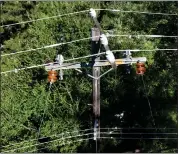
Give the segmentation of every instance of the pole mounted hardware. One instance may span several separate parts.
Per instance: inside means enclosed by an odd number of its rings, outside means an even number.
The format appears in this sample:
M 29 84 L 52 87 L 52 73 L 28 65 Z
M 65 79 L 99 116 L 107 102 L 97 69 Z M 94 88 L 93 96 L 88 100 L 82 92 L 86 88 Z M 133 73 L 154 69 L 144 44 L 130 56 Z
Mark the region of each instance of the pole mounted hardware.
M 56 58 L 56 61 L 59 65 L 60 67 L 62 65 L 64 61 L 64 57 L 60 54 L 58 54 Z M 64 70 L 60 69 L 59 74 L 59 80 L 63 80 L 63 71 Z

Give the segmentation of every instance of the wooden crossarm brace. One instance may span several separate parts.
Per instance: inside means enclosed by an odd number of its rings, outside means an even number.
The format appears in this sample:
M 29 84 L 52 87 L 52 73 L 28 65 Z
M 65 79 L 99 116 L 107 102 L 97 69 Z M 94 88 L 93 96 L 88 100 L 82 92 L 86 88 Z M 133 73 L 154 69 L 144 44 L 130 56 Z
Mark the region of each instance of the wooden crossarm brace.
M 105 72 L 101 75 L 98 77 L 97 78 L 89 74 L 87 74 L 87 76 L 92 78 L 93 79 L 98 80 L 99 79 L 106 74 L 113 70 L 113 68 L 109 69 L 109 70 Z M 74 69 L 77 71 L 81 73 L 82 73 L 82 71 L 78 69 Z

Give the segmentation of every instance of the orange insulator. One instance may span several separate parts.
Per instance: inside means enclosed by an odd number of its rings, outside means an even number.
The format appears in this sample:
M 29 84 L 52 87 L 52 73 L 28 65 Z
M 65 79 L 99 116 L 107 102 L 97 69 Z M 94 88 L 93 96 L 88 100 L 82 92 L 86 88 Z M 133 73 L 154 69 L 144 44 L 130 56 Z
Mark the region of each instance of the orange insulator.
M 143 75 L 146 71 L 145 64 L 143 63 L 138 62 L 136 65 L 136 74 Z
M 145 67 L 145 64 L 143 63 L 137 63 L 136 66 L 139 67 Z
M 57 72 L 53 70 L 49 71 L 48 73 L 49 77 L 51 75 L 57 76 Z
M 56 82 L 57 78 L 57 74 L 58 75 L 56 71 L 52 70 L 48 72 L 48 82 L 49 82 L 53 83 Z
M 55 81 L 56 83 L 57 77 L 51 76 L 50 76 L 48 78 L 48 82 L 54 83 Z M 55 78 L 52 78 L 53 77 Z

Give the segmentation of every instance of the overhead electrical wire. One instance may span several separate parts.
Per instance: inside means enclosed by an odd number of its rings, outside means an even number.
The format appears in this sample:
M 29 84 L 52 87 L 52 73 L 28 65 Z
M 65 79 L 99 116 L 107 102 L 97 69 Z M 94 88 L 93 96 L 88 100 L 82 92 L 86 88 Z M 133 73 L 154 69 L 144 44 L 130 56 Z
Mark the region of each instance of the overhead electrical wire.
M 170 50 L 174 51 L 179 49 L 155 49 L 149 50 L 145 49 L 147 50 L 143 49 L 126 49 L 124 50 L 110 50 L 113 52 L 123 52 L 127 50 L 132 52 L 145 51 L 161 51 L 159 50 L 164 51 L 168 51 Z M 92 54 L 85 56 L 75 58 L 64 60 L 64 62 L 67 62 L 81 59 L 93 57 L 93 56 L 97 56 L 106 54 L 106 52 L 100 52 L 102 53 Z
M 60 138 L 53 140 L 41 143 L 38 143 L 31 145 L 18 148 L 5 151 L 2 152 L 13 152 L 17 150 L 24 149 L 31 147 L 37 146 L 38 145 L 42 145 L 53 142 L 61 140 L 68 139 L 76 137 L 85 136 L 93 134 L 94 133 L 86 133 L 88 134 L 83 134 L 79 135 L 71 136 Z
M 150 141 L 150 139 L 154 140 L 154 139 L 158 140 L 161 139 L 159 140 L 164 139 L 165 140 L 170 139 L 175 140 L 179 138 L 154 138 L 156 137 L 152 138 L 142 138 L 144 137 L 138 138 L 127 138 L 117 137 L 119 138 L 115 137 L 99 137 L 102 138 L 115 139 L 121 139 L 121 140 L 125 139 L 129 140 L 134 139 L 134 140 L 139 139 L 145 139 L 145 140 L 149 139 Z
M 94 133 L 90 133 L 86 134 L 78 135 L 74 136 L 70 136 L 62 138 L 60 138 L 53 140 L 41 143 L 31 145 L 18 148 L 5 151 L 2 152 L 13 152 L 17 150 L 24 149 L 31 147 L 33 147 L 39 145 L 43 145 L 49 143 L 50 143 L 61 140 L 72 138 L 74 137 L 85 136 L 93 134 Z M 109 137 L 99 137 L 102 138 L 108 138 L 123 139 L 179 139 L 177 138 L 173 138 L 169 137 L 171 138 L 161 137 L 163 138 L 159 137 L 150 137 L 152 138 L 147 137 L 143 138 L 144 137 L 137 138 L 127 137 L 129 138 L 125 137 L 111 137 L 107 136 Z M 107 132 L 100 132 L 100 134 L 107 134 L 112 135 L 115 133 Z M 124 133 L 119 133 L 122 134 Z
M 68 143 L 62 145 L 67 145 L 67 144 L 75 143 L 75 142 L 79 142 L 79 141 L 86 141 L 86 140 L 89 140 L 94 138 L 79 139 L 81 140 L 69 141 Z M 129 139 L 129 138 L 117 138 L 117 137 L 99 137 L 103 139 Z M 44 147 L 44 148 L 41 148 L 36 150 L 28 151 L 27 152 L 35 152 L 36 151 L 37 152 L 39 150 L 45 149 L 49 147 Z M 173 139 L 173 138 L 157 138 L 157 139 Z M 144 138 L 132 138 L 132 139 L 144 139 Z M 152 139 L 152 138 L 147 138 L 147 139 Z M 174 138 L 175 140 L 176 138 Z M 130 138 L 131 139 L 131 138 Z M 156 139 L 156 138 L 155 138 Z
M 105 133 L 104 131 L 103 134 L 125 134 L 132 135 L 130 134 L 136 135 L 141 134 L 139 135 L 146 134 L 144 135 L 148 134 L 152 135 L 150 134 L 159 134 L 172 135 L 176 135 L 179 133 L 157 133 L 159 132 L 155 133 L 151 132 L 153 133 L 144 133 L 140 132 L 136 133 L 131 133 L 130 131 L 130 133 L 116 132 L 117 131 L 113 132 L 112 131 L 108 132 Z
M 63 14 L 54 16 L 41 18 L 27 21 L 23 21 L 18 23 L 9 24 L 0 26 L 1 27 L 5 27 L 12 26 L 16 25 L 25 24 L 38 21 L 46 20 L 54 18 L 57 18 L 65 16 L 77 14 L 87 12 L 90 10 L 83 10 L 81 11 L 70 13 Z
M 130 13 L 135 13 L 142 14 L 155 15 L 159 15 L 172 16 L 177 16 L 178 14 L 162 13 L 159 13 L 155 12 L 157 13 L 152 12 L 148 12 L 134 11 L 128 11 L 116 9 L 94 9 L 97 10 L 102 11 L 100 10 L 108 11 L 117 12 Z
M 1 55 L 1 57 L 13 55 L 22 53 L 34 51 L 43 49 L 56 47 L 59 46 L 73 43 L 77 42 L 91 39 L 97 37 L 101 37 L 99 36 L 94 36 L 96 37 L 92 37 L 84 38 L 80 39 L 67 42 L 59 43 L 50 45 L 42 46 L 44 47 L 34 48 L 30 49 L 16 52 L 12 53 L 4 54 Z M 111 35 L 109 33 L 107 37 L 132 37 L 130 36 L 137 37 L 148 37 L 152 38 L 163 37 L 179 37 L 177 36 L 173 36 L 157 35 Z
M 89 140 L 94 138 L 85 138 L 87 139 L 82 139 L 73 141 L 69 141 L 66 143 L 62 145 L 65 145 L 77 142 Z M 36 151 L 36 152 L 43 149 L 47 149 L 49 147 L 43 147 L 45 148 L 41 148 L 34 150 L 30 151 L 26 151 L 29 153 L 34 152 Z
M 72 41 L 68 42 L 54 44 L 45 46 L 39 48 L 24 50 L 25 51 L 20 51 L 13 53 L 6 54 L 2 54 L 1 57 L 6 56 L 17 54 L 22 53 L 33 51 L 44 49 L 49 48 L 51 48 L 63 45 L 67 44 L 71 44 L 72 43 L 81 41 L 90 39 L 93 37 L 87 37 L 89 38 L 85 38 Z
M 130 128 L 125 127 L 121 127 L 117 128 L 119 127 L 115 127 L 113 128 L 99 128 L 102 129 L 106 129 L 110 130 L 108 129 L 119 130 L 126 130 L 131 129 L 129 130 L 134 129 L 139 130 L 143 129 L 146 130 L 149 129 L 147 130 L 157 129 L 152 127 L 151 128 L 147 128 L 133 127 L 128 127 Z M 170 130 L 177 129 L 178 131 L 178 128 L 156 128 L 162 130 L 163 129 Z
M 57 137 L 61 137 L 66 134 L 70 134 L 74 133 L 85 132 L 93 130 L 93 128 L 89 129 L 86 129 L 77 131 L 67 132 L 62 133 L 49 136 L 39 138 L 39 140 L 45 139 L 48 138 Z M 137 130 L 142 130 L 140 129 L 148 130 L 157 129 L 155 128 L 100 128 L 100 130 L 108 130 L 109 134 L 110 134 L 111 131 L 115 131 L 128 130 L 136 129 Z M 36 139 L 29 139 L 31 140 L 26 140 L 18 143 L 6 145 L 5 146 L 1 146 L 1 148 L 6 148 L 12 146 L 10 147 L 14 146 L 17 146 L 21 144 L 24 144 L 28 142 L 32 142 L 38 140 Z M 178 129 L 176 128 L 156 128 L 159 130 L 163 130 L 161 129 L 165 130 L 169 130 Z M 177 133 L 162 133 L 165 134 L 179 134 Z M 153 134 L 157 134 L 159 133 L 155 133 Z M 131 134 L 130 132 L 129 134 Z M 138 134 L 140 134 L 139 132 Z M 150 132 L 149 134 L 151 134 Z
M 89 140 L 94 138 L 88 138 L 86 139 L 82 139 L 74 141 L 70 141 L 67 143 L 62 145 L 65 145 L 77 142 L 82 141 L 84 141 Z M 123 138 L 111 137 L 101 137 L 99 138 L 106 139 L 123 139 Z M 36 152 L 39 150 L 46 149 L 49 147 L 43 147 L 45 148 L 35 149 L 37 150 L 28 151 L 29 153 L 37 151 Z M 138 139 L 138 138 L 132 138 L 134 139 Z M 143 139 L 144 138 L 140 138 L 139 139 Z M 129 139 L 127 138 L 125 138 L 125 139 Z M 157 138 L 160 139 L 162 138 Z M 169 139 L 169 138 L 165 138 L 168 139 Z M 164 139 L 163 137 L 162 139 Z M 176 139 L 175 137 L 174 139 Z M 149 138 L 148 137 L 148 139 L 149 139 Z M 172 138 L 170 138 L 170 139 L 171 139 Z
M 78 131 L 66 132 L 62 133 L 49 136 L 45 137 L 42 137 L 38 139 L 39 140 L 45 139 L 51 137 L 59 137 L 65 135 L 65 134 L 74 133 L 84 132 L 92 130 L 93 128 L 89 129 L 79 130 Z M 1 146 L 1 148 L 6 148 L 10 146 L 16 146 L 20 144 L 24 144 L 24 143 L 36 141 L 37 139 L 29 139 L 31 140 L 26 140 L 18 143 L 6 145 L 5 146 Z
M 89 12 L 89 8 L 88 10 L 84 10 L 76 12 L 63 14 L 49 17 L 40 18 L 32 20 L 19 22 L 17 23 L 9 24 L 0 26 L 1 27 L 15 26 L 16 25 L 25 24 L 38 21 L 46 20 L 50 19 L 57 18 L 65 16 L 78 14 L 86 12 Z M 130 13 L 146 14 L 151 15 L 162 15 L 173 16 L 177 16 L 177 14 L 163 13 L 159 13 L 147 12 L 133 11 L 129 11 L 114 9 L 93 9 L 98 11 L 102 10 L 107 11 L 117 12 Z
M 129 35 L 125 35 L 111 34 L 106 34 L 108 38 L 109 37 L 118 37 L 116 36 L 121 37 L 130 37 L 128 38 L 135 37 L 139 38 L 142 37 L 155 38 L 178 38 L 178 36 L 174 36 L 160 35 L 136 35 L 138 34 L 133 35 L 127 34 Z
M 22 149 L 35 146 L 38 145 L 42 145 L 48 143 L 49 143 L 62 139 L 62 140 L 66 139 L 80 136 L 84 136 L 89 135 L 94 133 L 89 133 L 85 134 L 72 136 L 64 137 L 62 135 L 63 133 L 59 135 L 54 135 L 57 137 L 62 137 L 59 139 L 60 138 L 53 140 L 41 143 L 37 143 L 32 145 L 22 147 L 14 149 L 8 150 L 9 151 L 15 150 Z M 100 134 L 107 134 L 111 135 L 118 134 L 126 134 L 130 135 L 133 134 L 137 135 L 138 133 L 139 135 L 146 134 L 159 134 L 172 135 L 176 135 L 179 133 L 152 133 L 154 132 L 150 133 L 140 133 L 142 132 L 136 133 L 130 133 L 132 132 L 128 133 L 117 132 L 111 131 L 107 131 L 109 132 L 100 132 Z M 30 141 L 34 141 L 38 139 L 33 139 L 35 140 L 30 140 L 23 142 L 17 144 L 13 144 L 17 146 L 18 144 L 22 144 L 23 143 L 23 144 L 27 142 L 29 143 Z M 4 148 L 6 148 L 10 146 L 10 145 L 6 146 L 1 146 Z M 48 137 L 43 137 L 45 138 L 41 138 L 39 139 L 44 139 Z M 85 129 L 88 130 L 93 130 L 91 129 Z M 108 129 L 106 128 L 101 128 L 104 129 Z M 51 137 L 53 136 L 50 136 L 47 138 Z M 125 138 L 123 137 L 123 139 L 127 139 Z M 146 139 L 148 139 L 147 137 Z M 163 139 L 162 137 L 161 139 Z
M 46 66 L 53 64 L 57 63 L 56 62 L 52 62 L 52 63 L 41 64 L 39 65 L 35 65 L 27 67 L 25 67 L 17 69 L 6 71 L 0 73 L 3 74 L 4 74 L 12 72 L 16 72 L 16 73 L 21 70 L 29 69 L 34 68 Z M 136 49 L 132 50 L 131 49 L 127 49 L 125 50 L 112 50 L 112 52 L 123 52 L 127 50 L 130 50 L 131 52 L 146 51 L 171 51 L 169 50 L 173 51 L 177 51 L 179 49 L 156 49 L 148 50 L 142 49 L 144 50 L 140 49 Z M 85 56 L 75 58 L 63 60 L 66 62 L 71 61 L 73 61 L 75 60 L 87 58 L 100 55 L 104 55 L 105 53 L 106 52 L 102 52 L 97 54 L 92 54 Z M 62 65 L 58 68 L 63 67 L 64 67 L 64 65 Z

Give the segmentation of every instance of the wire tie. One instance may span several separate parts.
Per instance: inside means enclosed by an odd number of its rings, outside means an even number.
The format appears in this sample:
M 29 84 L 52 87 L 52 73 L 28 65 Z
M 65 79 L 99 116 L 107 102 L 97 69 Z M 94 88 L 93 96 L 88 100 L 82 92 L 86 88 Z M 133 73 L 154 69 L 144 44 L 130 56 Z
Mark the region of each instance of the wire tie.
M 16 69 L 13 70 L 15 71 L 13 72 L 18 73 L 18 70 Z

